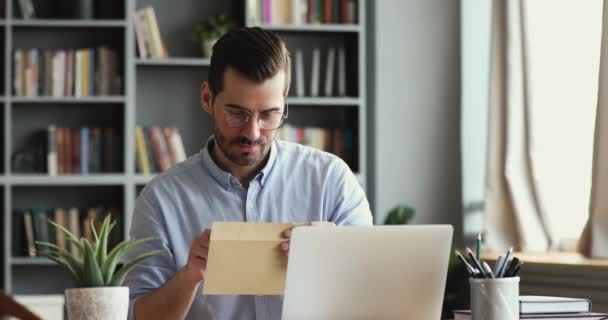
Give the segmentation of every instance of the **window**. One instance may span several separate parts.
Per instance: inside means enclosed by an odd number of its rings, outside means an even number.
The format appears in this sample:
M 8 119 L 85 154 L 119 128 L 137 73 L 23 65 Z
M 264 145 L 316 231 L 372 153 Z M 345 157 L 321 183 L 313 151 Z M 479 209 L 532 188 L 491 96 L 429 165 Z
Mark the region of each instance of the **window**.
M 528 84 L 531 107 L 530 119 L 534 169 L 544 207 L 550 219 L 548 227 L 560 241 L 561 245 L 566 247 L 578 238 L 588 218 L 592 169 L 594 126 L 597 103 L 602 17 L 602 0 L 535 0 L 525 1 L 527 16 L 527 33 L 529 78 Z

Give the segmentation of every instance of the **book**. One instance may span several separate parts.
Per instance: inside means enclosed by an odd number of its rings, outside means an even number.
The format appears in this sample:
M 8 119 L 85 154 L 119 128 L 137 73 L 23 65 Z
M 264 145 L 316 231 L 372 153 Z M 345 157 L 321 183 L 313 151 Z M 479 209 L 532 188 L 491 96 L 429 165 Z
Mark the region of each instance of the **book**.
M 61 208 L 56 208 L 54 214 L 54 222 L 59 225 L 65 228 L 68 227 L 66 222 L 67 218 L 65 209 Z M 67 245 L 67 241 L 65 233 L 61 232 L 56 232 L 55 237 L 51 239 L 56 245 L 65 250 L 68 249 Z M 50 229 L 57 231 L 54 227 Z
M 149 155 L 148 155 L 145 143 L 144 132 L 143 128 L 139 126 L 135 127 L 136 149 L 136 161 L 138 172 L 145 175 L 149 175 L 151 171 L 150 170 Z
M 304 97 L 305 93 L 304 70 L 303 53 L 301 48 L 297 48 L 295 51 L 295 73 L 296 79 L 295 83 L 296 89 L 296 95 L 300 97 Z
M 326 95 L 324 96 L 333 96 L 334 73 L 335 57 L 335 48 L 332 47 L 328 49 L 326 69 L 325 90 L 324 94 Z
M 47 153 L 47 171 L 50 176 L 56 176 L 58 173 L 57 145 L 56 142 L 56 130 L 57 130 L 55 125 L 49 125 L 47 131 L 48 138 L 47 147 L 48 152 Z
M 342 45 L 338 50 L 338 71 L 337 69 L 338 77 L 338 95 L 341 96 L 346 96 L 346 58 L 345 49 Z
M 521 314 L 520 317 L 521 320 L 535 319 L 550 320 L 601 320 L 608 319 L 608 313 L 582 312 L 584 313 L 547 313 L 539 314 Z M 454 320 L 468 320 L 472 319 L 471 310 L 454 310 Z
M 311 80 L 310 97 L 314 97 L 318 96 L 319 92 L 319 84 L 320 62 L 320 48 L 316 47 L 313 49 L 312 60 L 312 71 Z
M 89 157 L 90 153 L 89 148 L 89 127 L 81 127 L 80 130 L 80 170 L 81 174 L 85 175 L 89 173 Z
M 27 252 L 30 257 L 35 257 L 36 255 L 36 251 L 34 239 L 34 232 L 33 219 L 31 211 L 28 210 L 23 213 L 25 234 L 26 235 L 27 251 Z
M 80 239 L 80 210 L 77 208 L 73 207 L 69 209 L 68 214 L 68 230 L 78 239 Z M 73 254 L 79 255 L 79 251 L 77 247 L 72 243 L 70 243 L 70 252 Z
M 137 45 L 139 56 L 142 60 L 148 58 L 148 51 L 146 47 L 146 37 L 144 31 L 144 18 L 143 13 L 140 9 L 133 14 L 134 25 L 134 29 L 136 34 Z
M 543 296 L 524 295 L 520 297 L 520 313 L 524 314 L 541 313 L 557 313 L 580 312 L 591 312 L 591 300 L 588 299 L 578 298 Z

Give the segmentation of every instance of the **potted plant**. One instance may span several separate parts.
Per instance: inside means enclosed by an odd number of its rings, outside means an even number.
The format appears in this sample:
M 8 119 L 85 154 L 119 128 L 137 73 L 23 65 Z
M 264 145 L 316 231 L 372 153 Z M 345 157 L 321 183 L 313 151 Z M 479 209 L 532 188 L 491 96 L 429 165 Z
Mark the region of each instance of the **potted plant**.
M 49 221 L 59 232 L 63 232 L 72 245 L 76 247 L 79 254 L 73 254 L 63 248 L 48 242 L 35 242 L 39 245 L 48 249 L 39 253 L 57 263 L 69 272 L 75 281 L 75 288 L 65 290 L 67 308 L 68 318 L 87 320 L 126 319 L 128 314 L 129 296 L 127 287 L 121 286 L 125 278 L 137 263 L 159 253 L 154 251 L 140 255 L 125 263 L 120 265 L 121 258 L 130 250 L 154 238 L 147 238 L 120 242 L 108 254 L 108 241 L 110 231 L 114 228 L 116 221 L 110 222 L 111 216 L 107 215 L 103 222 L 98 234 L 91 220 L 91 226 L 95 239 L 94 243 L 85 238 L 78 239 L 74 234 L 56 223 Z
M 195 24 L 194 33 L 195 40 L 200 43 L 204 57 L 210 57 L 211 55 L 213 46 L 220 37 L 234 26 L 234 23 L 230 17 L 226 14 L 222 14 L 217 16 L 213 16 L 208 19 L 201 19 Z
M 413 217 L 415 213 L 415 209 L 408 206 L 402 205 L 398 205 L 389 211 L 385 219 L 384 224 L 387 225 L 397 225 L 408 224 Z

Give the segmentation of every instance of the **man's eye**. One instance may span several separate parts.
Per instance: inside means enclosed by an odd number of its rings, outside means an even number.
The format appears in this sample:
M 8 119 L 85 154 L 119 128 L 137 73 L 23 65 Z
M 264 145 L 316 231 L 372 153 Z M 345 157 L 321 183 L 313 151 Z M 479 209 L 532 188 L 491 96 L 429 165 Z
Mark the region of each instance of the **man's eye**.
M 229 110 L 228 113 L 232 116 L 243 118 L 247 116 L 247 113 L 243 111 L 237 110 Z

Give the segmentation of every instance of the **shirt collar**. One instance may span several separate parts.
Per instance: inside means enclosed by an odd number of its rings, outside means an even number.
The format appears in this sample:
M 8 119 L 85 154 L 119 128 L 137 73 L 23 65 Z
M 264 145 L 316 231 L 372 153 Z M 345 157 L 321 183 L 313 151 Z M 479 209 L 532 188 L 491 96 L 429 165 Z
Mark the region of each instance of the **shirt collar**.
M 206 146 L 202 152 L 202 159 L 204 167 L 207 169 L 212 176 L 224 189 L 229 190 L 231 186 L 231 181 L 238 183 L 238 179 L 218 166 L 211 156 L 211 149 L 215 143 L 213 134 L 207 141 Z M 256 177 L 254 177 L 254 180 L 259 179 L 262 188 L 263 187 L 276 161 L 278 144 L 273 140 L 268 161 L 264 167 Z

